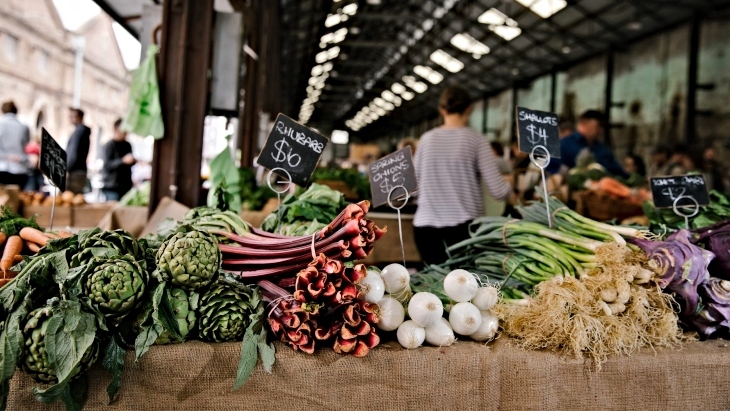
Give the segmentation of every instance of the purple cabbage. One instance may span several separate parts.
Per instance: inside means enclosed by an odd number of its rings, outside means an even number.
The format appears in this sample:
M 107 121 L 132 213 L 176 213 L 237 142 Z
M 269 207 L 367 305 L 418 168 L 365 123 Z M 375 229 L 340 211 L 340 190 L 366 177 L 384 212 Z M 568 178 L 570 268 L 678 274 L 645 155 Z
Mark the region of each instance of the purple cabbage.
M 730 329 L 730 281 L 725 280 L 713 277 L 699 287 L 699 293 L 702 301 L 702 305 L 701 309 L 695 317 L 691 319 L 691 323 L 698 331 L 703 338 L 718 334 L 727 334 Z
M 659 285 L 666 291 L 674 294 L 681 307 L 680 317 L 691 318 L 697 311 L 699 304 L 698 287 L 709 279 L 708 266 L 714 257 L 714 254 L 691 243 L 689 231 L 683 229 L 674 233 L 664 241 L 653 241 L 637 239 L 628 240 L 643 249 L 649 257 L 648 266 L 657 275 Z
M 695 235 L 693 242 L 714 253 L 716 257 L 709 266 L 709 271 L 711 276 L 721 278 L 726 280 L 730 280 L 730 220 L 692 231 Z

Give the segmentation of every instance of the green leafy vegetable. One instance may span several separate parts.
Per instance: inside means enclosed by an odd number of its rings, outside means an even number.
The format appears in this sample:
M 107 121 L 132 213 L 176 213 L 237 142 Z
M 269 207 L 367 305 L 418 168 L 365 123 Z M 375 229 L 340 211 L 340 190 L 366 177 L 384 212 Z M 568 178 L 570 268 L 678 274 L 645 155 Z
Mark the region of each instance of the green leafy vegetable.
M 266 217 L 262 225 L 263 230 L 271 232 L 280 232 L 286 235 L 303 235 L 312 234 L 327 224 L 321 222 L 330 222 L 336 217 L 344 206 L 345 202 L 343 194 L 326 186 L 314 183 L 305 191 L 287 196 L 279 208 Z M 281 216 L 281 227 L 279 227 L 279 216 Z
M 263 300 L 259 289 L 255 289 L 250 302 L 251 306 L 255 308 L 250 315 L 250 324 L 246 330 L 241 347 L 241 355 L 238 366 L 236 379 L 234 385 L 234 390 L 240 389 L 250 377 L 260 357 L 265 371 L 269 374 L 275 361 L 275 350 L 273 344 L 267 342 L 266 338 L 267 332 L 263 325 L 265 316 L 265 309 Z
M 217 195 L 219 187 L 223 187 L 230 196 L 230 202 L 227 207 L 239 214 L 242 208 L 241 196 L 240 175 L 234 162 L 232 153 L 229 146 L 227 145 L 210 163 L 210 180 L 211 184 L 207 204 L 211 207 L 217 207 L 218 200 Z
M 113 401 L 120 388 L 121 384 L 122 375 L 124 367 L 124 362 L 125 350 L 117 344 L 113 337 L 108 343 L 104 353 L 103 364 L 104 369 L 112 375 L 112 380 L 108 386 L 107 391 L 109 398 L 109 404 Z

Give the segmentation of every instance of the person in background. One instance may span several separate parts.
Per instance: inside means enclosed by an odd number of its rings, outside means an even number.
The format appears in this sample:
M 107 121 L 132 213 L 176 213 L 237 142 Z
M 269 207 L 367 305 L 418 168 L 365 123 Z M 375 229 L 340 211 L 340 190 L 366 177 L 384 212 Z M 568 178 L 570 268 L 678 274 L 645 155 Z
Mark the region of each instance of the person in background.
M 648 177 L 654 177 L 670 175 L 670 167 L 671 169 L 670 159 L 672 156 L 672 152 L 670 147 L 664 144 L 659 144 L 653 149 L 650 160 L 650 165 L 648 171 Z
M 604 117 L 601 112 L 594 110 L 589 110 L 582 114 L 579 119 L 575 132 L 564 138 L 560 141 L 561 155 L 561 163 L 570 168 L 576 167 L 576 160 L 582 150 L 587 149 L 593 156 L 596 162 L 605 168 L 608 173 L 622 177 L 628 177 L 628 175 L 615 158 L 610 148 L 599 141 L 599 139 L 604 130 Z
M 107 201 L 117 201 L 132 188 L 133 184 L 132 179 L 132 167 L 136 162 L 132 152 L 132 148 L 130 143 L 126 141 L 126 132 L 120 129 L 122 119 L 118 119 L 114 124 L 114 135 L 112 139 L 103 146 L 103 181 L 104 185 L 102 191 Z
M 696 167 L 695 162 L 690 153 L 689 147 L 683 144 L 679 144 L 674 147 L 673 154 L 670 160 L 669 175 L 682 175 L 692 171 L 696 171 Z
M 428 131 L 420 139 L 414 162 L 419 185 L 417 210 L 413 222 L 416 245 L 423 260 L 429 264 L 443 263 L 447 258 L 446 247 L 469 237 L 468 225 L 474 219 L 484 214 L 484 203 L 482 189 L 482 180 L 495 200 L 506 200 L 511 194 L 511 187 L 502 177 L 488 140 L 467 126 L 472 109 L 472 100 L 467 91 L 459 87 L 449 87 L 443 91 L 439 100 L 439 112 L 443 119 L 443 125 Z
M 415 155 L 418 144 L 418 140 L 412 137 L 406 137 L 399 141 L 397 145 L 397 150 L 400 150 L 406 147 L 410 147 L 411 149 L 412 155 Z
M 2 104 L 0 108 L 2 115 L 0 118 L 0 184 L 7 184 L 18 185 L 23 190 L 28 177 L 27 174 L 29 167 L 28 159 L 24 149 L 30 140 L 30 135 L 29 128 L 21 123 L 17 118 L 17 108 L 12 100 Z
M 726 192 L 724 179 L 725 171 L 723 166 L 717 159 L 717 155 L 715 147 L 709 144 L 703 151 L 701 170 L 707 181 L 707 185 L 709 189 L 718 191 L 724 194 Z
M 83 124 L 84 113 L 81 109 L 75 108 L 71 108 L 69 112 L 69 117 L 70 121 L 75 127 L 73 132 L 69 139 L 66 150 L 67 154 L 67 190 L 77 194 L 83 192 L 87 182 L 87 161 L 90 145 L 90 136 L 91 132 L 89 128 Z
M 38 167 L 40 158 L 40 143 L 33 137 L 25 147 L 24 150 L 28 157 L 30 167 L 27 173 L 28 179 L 24 188 L 25 191 L 40 191 L 44 184 L 43 176 Z
M 646 168 L 644 162 L 640 156 L 633 154 L 628 154 L 623 161 L 623 167 L 625 171 L 629 174 L 637 174 L 643 177 L 646 176 Z
M 558 120 L 559 137 L 561 140 L 569 136 L 574 133 L 575 129 L 572 121 L 565 117 L 561 116 Z
M 504 159 L 504 150 L 502 144 L 496 141 L 494 141 L 490 143 L 491 145 L 492 151 L 494 155 L 497 162 L 498 168 L 500 172 L 503 176 L 510 175 L 512 172 L 512 168 L 510 164 Z

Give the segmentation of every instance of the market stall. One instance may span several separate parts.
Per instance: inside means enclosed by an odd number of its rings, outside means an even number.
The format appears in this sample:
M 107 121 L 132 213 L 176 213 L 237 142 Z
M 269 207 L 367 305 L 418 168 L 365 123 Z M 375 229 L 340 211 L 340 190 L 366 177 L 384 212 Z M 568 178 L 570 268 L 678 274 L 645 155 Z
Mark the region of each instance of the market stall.
M 344 357 L 327 350 L 312 356 L 303 355 L 276 343 L 277 361 L 271 375 L 258 368 L 249 382 L 235 393 L 232 388 L 240 345 L 233 343 L 209 344 L 194 342 L 152 348 L 147 355 L 135 363 L 131 353 L 126 356 L 123 386 L 118 399 L 109 406 L 105 388 L 111 378 L 98 366 L 89 371 L 89 398 L 84 409 L 91 410 L 192 410 L 196 409 L 255 410 L 284 406 L 326 410 L 341 410 L 344 401 L 358 409 L 384 410 L 403 409 L 438 410 L 446 409 L 513 410 L 551 409 L 567 411 L 592 409 L 615 410 L 637 409 L 722 411 L 730 408 L 730 399 L 724 394 L 729 388 L 730 346 L 725 340 L 686 344 L 681 350 L 661 349 L 655 353 L 648 349 L 634 356 L 611 358 L 597 374 L 584 363 L 572 361 L 550 352 L 519 350 L 502 338 L 494 344 L 486 345 L 465 341 L 446 348 L 429 347 L 409 352 L 392 343 L 382 345 L 366 359 Z M 7 410 L 64 410 L 62 404 L 44 405 L 34 400 L 30 391 L 35 383 L 23 374 L 13 378 Z

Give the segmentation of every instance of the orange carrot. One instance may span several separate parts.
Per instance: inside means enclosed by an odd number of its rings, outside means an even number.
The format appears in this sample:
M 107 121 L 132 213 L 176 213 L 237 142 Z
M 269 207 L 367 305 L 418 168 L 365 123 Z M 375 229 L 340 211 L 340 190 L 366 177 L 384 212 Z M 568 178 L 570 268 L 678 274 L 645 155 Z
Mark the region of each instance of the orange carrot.
M 37 229 L 29 227 L 25 227 L 21 229 L 19 234 L 22 239 L 31 242 L 35 243 L 41 246 L 45 246 L 48 240 L 48 238 L 44 233 Z
M 47 237 L 49 240 L 61 238 L 58 235 L 52 232 L 44 232 L 43 235 Z
M 609 177 L 604 177 L 599 180 L 598 188 L 608 193 L 620 198 L 626 198 L 631 196 L 631 192 L 630 188 L 625 185 L 621 183 L 617 180 Z
M 70 232 L 66 231 L 59 231 L 55 234 L 60 238 L 68 238 L 73 236 L 74 235 Z
M 5 286 L 8 283 L 14 279 L 12 278 L 2 278 L 4 279 L 0 279 L 0 287 L 1 287 Z
M 19 263 L 23 261 L 23 256 L 21 255 L 16 255 L 14 258 L 14 263 Z
M 32 242 L 28 241 L 26 243 L 28 250 L 29 250 L 34 253 L 38 253 L 40 251 L 41 247 L 39 244 Z
M 15 256 L 19 255 L 23 247 L 23 241 L 20 236 L 12 236 L 8 238 L 8 239 L 0 261 L 0 268 L 3 272 L 3 278 L 5 278 L 7 272 L 13 265 Z
M 0 232 L 0 245 L 4 244 L 7 238 L 7 237 L 4 233 Z

